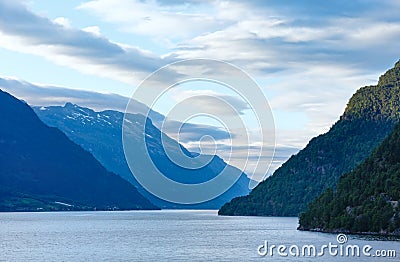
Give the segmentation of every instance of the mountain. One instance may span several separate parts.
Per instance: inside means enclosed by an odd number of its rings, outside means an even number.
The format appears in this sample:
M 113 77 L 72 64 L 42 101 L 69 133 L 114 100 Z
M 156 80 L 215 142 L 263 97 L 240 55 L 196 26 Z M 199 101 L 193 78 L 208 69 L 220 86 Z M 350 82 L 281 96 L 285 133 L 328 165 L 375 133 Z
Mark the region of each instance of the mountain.
M 358 90 L 351 98 L 344 113 L 328 132 L 312 139 L 305 148 L 291 158 L 275 171 L 273 175 L 258 185 L 248 196 L 236 198 L 222 207 L 218 213 L 222 215 L 287 216 L 297 216 L 300 212 L 304 211 L 309 203 L 326 189 L 335 186 L 342 175 L 351 171 L 371 154 L 372 150 L 382 142 L 390 133 L 400 118 L 400 60 L 394 67 L 381 76 L 377 85 L 364 87 Z
M 121 210 L 134 209 L 158 209 L 140 194 L 136 188 L 118 176 L 106 170 L 91 154 L 72 142 L 59 130 L 45 125 L 28 105 L 0 90 L 0 202 L 0 211 L 25 211 L 48 210 L 106 210 L 117 209 Z
M 125 159 L 122 142 L 122 125 L 124 114 L 121 112 L 110 110 L 95 112 L 94 110 L 69 103 L 64 106 L 33 107 L 35 111 L 41 120 L 50 126 L 56 127 L 63 131 L 71 140 L 80 145 L 85 149 L 93 154 L 97 160 L 101 162 L 107 169 L 119 175 L 137 187 L 140 193 L 156 205 L 163 208 L 218 209 L 225 203 L 235 197 L 248 194 L 249 179 L 246 175 L 236 168 L 228 165 L 218 156 L 212 156 L 212 161 L 204 167 L 197 170 L 192 170 L 180 167 L 171 161 L 166 154 L 161 141 L 162 132 L 153 125 L 151 121 L 147 122 L 145 131 L 147 146 L 154 162 L 158 169 L 167 177 L 178 182 L 191 184 L 205 182 L 215 177 L 226 167 L 231 175 L 239 174 L 240 178 L 227 192 L 212 200 L 198 204 L 182 205 L 165 201 L 153 195 L 144 189 L 136 180 L 132 174 Z M 143 130 L 144 124 L 147 119 L 142 115 L 138 114 L 131 114 L 129 119 L 132 124 L 130 132 L 134 139 L 143 134 Z M 165 147 L 177 150 L 181 149 L 187 156 L 195 156 L 174 140 L 166 136 Z M 149 172 L 148 170 L 139 170 L 144 173 Z M 198 161 L 194 157 L 192 161 Z
M 360 165 L 353 171 L 340 178 L 336 191 L 330 188 L 324 191 L 324 193 L 311 203 L 305 213 L 300 214 L 299 230 L 307 230 L 331 232 L 370 233 L 396 235 L 400 235 L 400 139 L 400 125 L 397 125 L 391 135 L 383 141 L 381 145 Z

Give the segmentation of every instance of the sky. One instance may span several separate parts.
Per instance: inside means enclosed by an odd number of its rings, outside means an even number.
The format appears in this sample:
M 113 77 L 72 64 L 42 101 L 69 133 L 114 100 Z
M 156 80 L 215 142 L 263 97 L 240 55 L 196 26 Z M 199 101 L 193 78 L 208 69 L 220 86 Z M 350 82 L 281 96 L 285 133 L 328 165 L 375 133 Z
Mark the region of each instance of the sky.
M 399 60 L 400 24 L 400 2 L 396 0 L 346 0 L 326 1 L 313 0 L 201 1 L 130 0 L 56 1 L 32 0 L 28 1 L 0 0 L 0 78 L 23 80 L 36 85 L 68 88 L 131 97 L 144 79 L 159 68 L 184 59 L 200 58 L 221 60 L 232 64 L 250 75 L 259 86 L 268 102 L 274 116 L 276 147 L 275 157 L 268 175 L 292 154 L 303 148 L 312 137 L 327 132 L 343 112 L 349 98 L 360 87 L 377 83 L 378 77 Z M 257 162 L 255 156 L 258 143 L 257 134 L 260 130 L 250 106 L 229 88 L 208 83 L 200 82 L 183 84 L 171 89 L 159 100 L 154 109 L 166 115 L 177 104 L 192 96 L 215 97 L 227 101 L 236 108 L 254 137 L 250 144 L 252 150 L 250 159 L 243 157 L 246 142 L 241 134 L 232 133 L 233 138 L 230 142 L 225 135 L 216 136 L 213 142 L 220 146 L 216 152 L 226 160 L 228 156 L 227 144 L 232 144 L 233 156 L 228 160 L 235 165 L 249 159 L 246 171 L 252 173 Z M 170 133 L 191 150 L 198 148 L 198 136 L 180 137 Z M 191 119 L 191 123 L 212 125 L 221 131 L 225 127 L 216 120 L 200 117 Z M 219 107 L 209 99 L 198 99 L 196 105 L 200 111 L 214 107 L 217 112 Z M 171 79 L 181 73 L 176 68 L 169 71 Z M 213 144 L 205 144 L 203 150 L 213 150 Z

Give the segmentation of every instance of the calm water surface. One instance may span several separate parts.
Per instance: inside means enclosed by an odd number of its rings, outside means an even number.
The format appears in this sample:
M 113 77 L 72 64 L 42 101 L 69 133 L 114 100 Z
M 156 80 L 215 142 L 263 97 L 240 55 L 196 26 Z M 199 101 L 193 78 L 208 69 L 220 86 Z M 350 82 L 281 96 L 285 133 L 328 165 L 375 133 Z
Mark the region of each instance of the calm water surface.
M 302 261 L 400 261 L 400 242 L 395 240 L 387 241 L 369 237 L 349 236 L 347 244 L 363 246 L 368 245 L 373 247 L 371 253 L 378 249 L 391 250 L 397 250 L 397 258 L 382 258 L 361 256 L 356 258 L 349 258 L 338 256 L 330 256 L 327 251 L 325 255 L 317 258 L 304 257 L 296 258 L 291 256 L 284 258 L 277 254 L 261 256 L 257 253 L 258 247 L 268 240 L 268 245 L 284 245 L 288 248 L 292 245 L 314 245 L 318 248 L 325 244 L 337 244 L 336 235 L 319 233 L 301 232 L 296 230 L 298 218 L 254 217 L 218 217 L 216 211 L 180 211 L 170 210 L 166 211 L 93 212 L 18 213 L 0 213 L 0 261 L 285 261 L 289 260 Z

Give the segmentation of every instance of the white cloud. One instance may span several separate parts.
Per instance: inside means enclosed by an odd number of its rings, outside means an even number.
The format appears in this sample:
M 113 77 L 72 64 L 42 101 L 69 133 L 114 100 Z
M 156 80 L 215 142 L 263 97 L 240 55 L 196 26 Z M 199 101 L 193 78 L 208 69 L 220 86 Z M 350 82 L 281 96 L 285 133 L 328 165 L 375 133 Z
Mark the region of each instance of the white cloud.
M 92 12 L 106 21 L 117 24 L 121 31 L 150 36 L 160 39 L 168 39 L 185 38 L 213 30 L 222 23 L 213 14 L 213 8 L 208 1 L 203 5 L 199 2 L 194 4 L 192 3 L 174 4 L 173 6 L 167 5 L 162 5 L 154 1 L 124 0 L 118 2 L 118 4 L 111 0 L 96 0 L 83 3 L 77 8 Z M 191 7 L 195 4 L 195 8 Z
M 96 36 L 101 36 L 100 28 L 97 26 L 89 26 L 91 27 L 86 27 L 81 30 L 85 32 L 91 33 Z
M 243 111 L 250 108 L 246 101 L 236 96 L 223 94 L 217 92 L 213 90 L 192 90 L 188 89 L 182 90 L 178 88 L 172 90 L 172 97 L 176 103 L 182 103 L 189 98 L 191 101 L 191 107 L 196 107 L 195 111 L 201 112 L 212 111 L 216 115 L 226 115 L 235 114 L 233 115 L 243 114 Z M 227 105 L 222 107 L 222 104 Z
M 53 20 L 54 23 L 62 26 L 67 28 L 71 28 L 71 24 L 69 20 L 67 18 L 63 17 L 59 17 Z

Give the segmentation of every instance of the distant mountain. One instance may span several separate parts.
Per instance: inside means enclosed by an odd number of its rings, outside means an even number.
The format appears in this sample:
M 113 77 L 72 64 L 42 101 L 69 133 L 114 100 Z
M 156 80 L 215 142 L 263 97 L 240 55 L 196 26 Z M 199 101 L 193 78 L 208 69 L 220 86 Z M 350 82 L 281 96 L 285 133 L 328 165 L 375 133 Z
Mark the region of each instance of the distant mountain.
M 335 186 L 342 175 L 352 170 L 369 156 L 374 148 L 380 144 L 391 131 L 400 118 L 400 61 L 380 78 L 377 86 L 367 86 L 360 89 L 351 98 L 343 115 L 332 127 L 327 133 L 312 139 L 306 147 L 276 170 L 274 174 L 258 185 L 248 196 L 236 198 L 222 207 L 218 213 L 222 215 L 287 216 L 297 216 L 300 212 L 304 211 L 309 203 L 326 189 Z
M 202 168 L 197 170 L 192 170 L 180 167 L 172 162 L 166 154 L 162 145 L 161 138 L 162 133 L 150 122 L 146 126 L 146 139 L 150 154 L 157 167 L 164 175 L 173 180 L 184 183 L 200 183 L 211 179 L 217 175 L 226 167 L 232 175 L 239 173 L 241 174 L 239 179 L 229 190 L 220 196 L 214 199 L 201 204 L 183 205 L 172 203 L 162 200 L 148 192 L 138 183 L 132 174 L 127 164 L 123 150 L 122 139 L 122 123 L 124 115 L 122 112 L 114 111 L 110 110 L 99 112 L 73 104 L 68 103 L 63 107 L 58 106 L 40 107 L 34 107 L 35 111 L 42 121 L 51 126 L 56 127 L 63 131 L 69 138 L 93 154 L 107 169 L 120 175 L 138 188 L 139 192 L 156 205 L 165 208 L 217 209 L 230 200 L 235 197 L 248 194 L 249 180 L 246 175 L 236 168 L 228 165 L 218 156 L 213 156 L 213 160 L 209 164 Z M 137 137 L 143 133 L 144 122 L 146 118 L 139 114 L 131 115 L 130 119 L 133 124 L 132 129 L 130 133 Z M 189 156 L 194 156 L 189 151 L 172 139 L 167 137 L 165 146 L 168 148 L 181 148 L 184 153 Z M 148 170 L 140 170 L 144 173 L 149 172 Z
M 339 181 L 336 192 L 331 188 L 324 191 L 324 193 L 311 203 L 305 213 L 301 213 L 299 229 L 316 231 L 333 232 L 370 233 L 400 235 L 400 127 L 398 124 L 391 135 L 372 153 L 370 157 L 353 171 L 343 176 Z
M 89 153 L 71 141 L 59 129 L 48 127 L 42 122 L 28 105 L 0 90 L 0 211 L 25 211 L 48 210 L 96 210 L 158 209 L 140 194 L 136 188 L 118 176 L 108 171 Z

